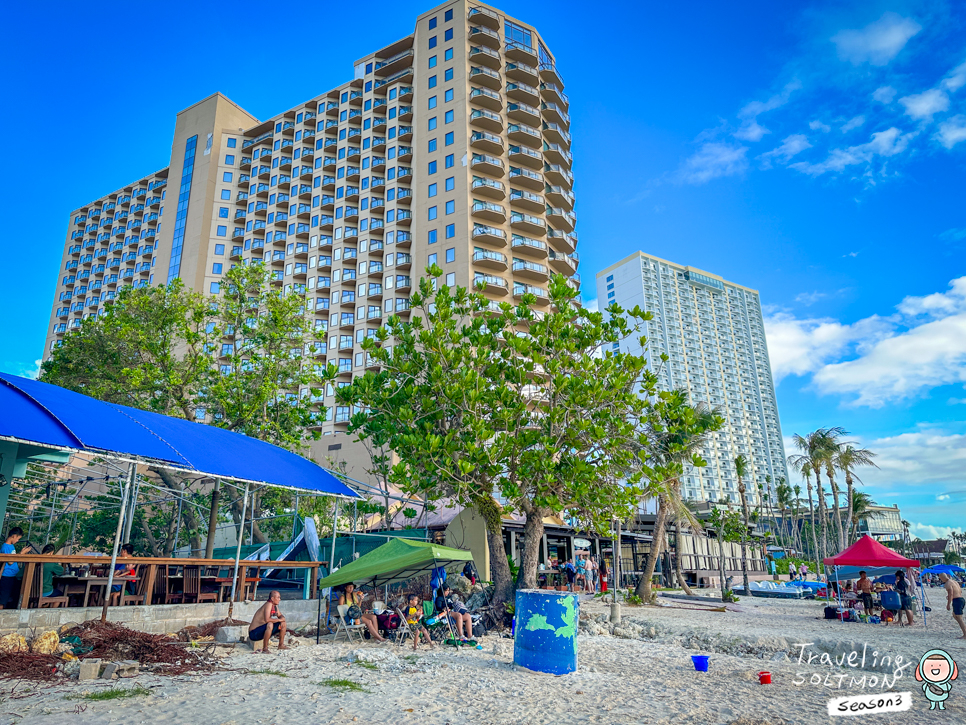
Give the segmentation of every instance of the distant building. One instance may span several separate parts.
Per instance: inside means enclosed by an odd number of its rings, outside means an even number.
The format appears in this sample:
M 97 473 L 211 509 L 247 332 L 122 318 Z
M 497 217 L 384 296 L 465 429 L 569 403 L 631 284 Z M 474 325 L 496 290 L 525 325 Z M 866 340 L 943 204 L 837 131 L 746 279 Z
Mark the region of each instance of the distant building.
M 937 540 L 919 541 L 914 541 L 909 543 L 908 548 L 908 555 L 920 561 L 924 567 L 940 564 L 944 563 L 944 554 L 947 548 L 948 543 L 946 539 L 935 539 Z
M 859 536 L 868 534 L 880 542 L 893 541 L 902 541 L 904 532 L 900 511 L 897 505 L 889 506 L 870 505 L 866 514 L 859 518 L 857 532 Z
M 638 306 L 654 314 L 644 330 L 649 344 L 645 352 L 634 337 L 612 345 L 615 350 L 647 355 L 650 367 L 658 376 L 661 390 L 686 389 L 693 403 L 704 402 L 716 408 L 726 420 L 724 427 L 712 436 L 701 454 L 709 465 L 692 471 L 682 478 L 682 493 L 687 500 L 739 502 L 734 460 L 741 453 L 749 460 L 751 476 L 745 481 L 749 503 L 753 506 L 760 504 L 758 485 L 766 486 L 766 476 L 770 476 L 772 497 L 779 479 L 788 478 L 780 424 L 758 292 L 706 272 L 638 252 L 596 274 L 599 307 L 603 309 L 615 302 L 626 310 Z

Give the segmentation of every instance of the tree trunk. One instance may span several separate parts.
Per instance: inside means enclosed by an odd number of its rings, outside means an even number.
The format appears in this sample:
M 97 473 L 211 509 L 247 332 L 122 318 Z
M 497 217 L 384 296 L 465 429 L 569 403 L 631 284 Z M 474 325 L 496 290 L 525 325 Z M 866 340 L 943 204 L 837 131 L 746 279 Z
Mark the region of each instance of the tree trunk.
M 653 539 L 645 565 L 645 570 L 637 586 L 635 594 L 646 603 L 652 603 L 654 596 L 652 589 L 652 578 L 656 567 L 656 563 L 662 552 L 664 541 L 665 528 L 669 511 L 669 506 L 666 498 L 663 494 L 658 499 L 659 503 L 653 533 Z
M 490 559 L 490 573 L 494 587 L 494 592 L 492 598 L 492 604 L 500 611 L 499 606 L 513 600 L 513 582 L 505 548 L 502 531 L 502 522 L 500 514 L 500 507 L 492 497 L 478 498 L 474 503 L 474 507 L 484 520 Z
M 210 507 L 208 528 L 206 545 L 205 550 L 205 559 L 211 559 L 213 555 L 219 505 L 221 493 L 220 488 L 220 481 L 216 480 L 212 494 Z
M 853 522 L 853 511 L 854 507 L 853 496 L 853 481 L 850 470 L 846 468 L 845 473 L 848 500 L 847 507 L 847 520 L 851 530 L 847 541 L 846 546 L 850 545 L 857 532 L 857 527 L 856 522 Z
M 537 589 L 537 573 L 539 561 L 539 554 L 545 529 L 543 521 L 543 513 L 542 509 L 535 507 L 526 513 L 526 518 L 523 531 L 524 539 L 524 545 L 516 585 L 516 589 Z
M 181 515 L 188 532 L 191 555 L 195 555 L 202 550 L 200 538 L 200 526 L 193 507 L 189 504 L 182 504 L 181 509 Z M 158 475 L 164 486 L 181 497 L 185 495 L 179 483 L 171 473 L 165 469 L 153 467 L 150 470 Z
M 724 563 L 723 538 L 723 525 L 717 533 L 716 539 L 718 544 L 719 553 L 718 562 L 721 593 L 721 599 L 726 602 L 730 600 L 727 595 L 726 572 Z
M 835 509 L 834 523 L 837 536 L 838 546 L 840 551 L 845 548 L 844 533 L 841 515 L 839 496 L 839 490 L 831 469 L 827 469 L 826 475 L 829 481 L 833 497 L 833 501 Z
M 741 501 L 744 525 L 742 531 L 741 542 L 741 562 L 744 591 L 746 596 L 750 596 L 750 590 L 748 574 L 747 551 L 747 545 L 749 521 L 749 516 L 746 493 L 744 483 L 739 478 L 739 484 L 738 489 Z
M 819 556 L 818 552 L 819 552 L 816 534 L 815 514 L 812 496 L 812 487 L 809 479 L 808 484 L 808 496 L 811 524 L 811 530 L 813 542 L 813 547 L 816 558 Z
M 688 585 L 683 575 L 681 559 L 682 559 L 683 542 L 682 523 L 679 521 L 675 523 L 675 572 L 678 582 L 686 594 L 690 595 L 694 594 Z
M 827 542 L 827 531 L 829 521 L 824 499 L 824 492 L 821 485 L 820 476 L 817 475 L 816 487 L 818 500 L 819 528 L 819 548 L 816 554 L 817 559 L 816 568 L 820 570 L 821 564 L 825 557 Z

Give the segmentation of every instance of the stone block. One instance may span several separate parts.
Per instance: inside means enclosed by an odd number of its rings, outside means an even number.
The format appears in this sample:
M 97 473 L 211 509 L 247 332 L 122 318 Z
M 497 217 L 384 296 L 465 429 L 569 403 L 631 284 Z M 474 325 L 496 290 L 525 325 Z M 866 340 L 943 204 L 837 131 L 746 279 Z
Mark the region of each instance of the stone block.
M 247 625 L 240 626 L 220 627 L 215 632 L 215 641 L 224 643 L 243 642 L 248 641 L 248 629 Z
M 137 676 L 139 673 L 139 662 L 135 660 L 127 660 L 114 663 L 118 666 L 117 675 L 122 678 L 128 678 Z
M 100 678 L 109 680 L 117 678 L 117 672 L 119 668 L 117 663 L 111 663 L 106 665 L 102 674 Z
M 96 658 L 91 659 L 86 659 L 81 661 L 79 667 L 78 680 L 81 681 L 98 679 L 101 667 L 101 660 Z

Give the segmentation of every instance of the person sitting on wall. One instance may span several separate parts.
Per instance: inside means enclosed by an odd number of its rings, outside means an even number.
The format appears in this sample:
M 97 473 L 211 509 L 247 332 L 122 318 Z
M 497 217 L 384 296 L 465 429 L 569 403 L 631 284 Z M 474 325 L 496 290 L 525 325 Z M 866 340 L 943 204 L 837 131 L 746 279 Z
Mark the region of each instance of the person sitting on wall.
M 54 587 L 53 582 L 53 577 L 64 575 L 64 568 L 61 564 L 54 562 L 42 564 L 42 586 L 41 590 L 43 598 L 54 597 L 64 597 L 63 591 Z M 53 555 L 56 551 L 55 546 L 51 544 L 43 546 L 42 555 Z
M 285 644 L 286 623 L 285 617 L 278 609 L 278 605 L 281 599 L 279 591 L 273 590 L 269 595 L 266 603 L 257 610 L 249 626 L 249 637 L 255 652 L 268 653 L 271 636 L 279 635 L 279 650 L 289 649 Z M 260 640 L 263 644 L 262 649 L 258 649 L 257 645 Z

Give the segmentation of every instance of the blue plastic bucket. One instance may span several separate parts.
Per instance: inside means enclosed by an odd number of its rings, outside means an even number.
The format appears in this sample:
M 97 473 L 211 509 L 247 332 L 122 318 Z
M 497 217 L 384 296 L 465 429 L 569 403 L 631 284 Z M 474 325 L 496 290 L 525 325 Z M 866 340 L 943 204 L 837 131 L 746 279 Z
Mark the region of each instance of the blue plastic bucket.
M 577 668 L 577 633 L 579 617 L 579 597 L 574 593 L 543 590 L 517 590 L 515 604 L 516 625 L 514 636 L 514 663 L 535 671 L 558 675 L 574 672 Z
M 702 672 L 707 672 L 709 667 L 709 656 L 693 655 L 691 658 L 695 668 L 695 670 Z

